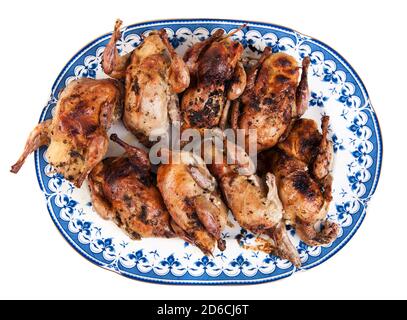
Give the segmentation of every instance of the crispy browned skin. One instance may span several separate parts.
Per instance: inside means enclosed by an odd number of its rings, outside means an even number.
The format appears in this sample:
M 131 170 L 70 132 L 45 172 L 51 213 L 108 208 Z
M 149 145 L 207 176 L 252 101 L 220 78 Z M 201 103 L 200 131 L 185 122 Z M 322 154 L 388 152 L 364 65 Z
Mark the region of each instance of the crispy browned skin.
M 332 178 L 329 172 L 332 160 L 332 145 L 327 139 L 327 129 L 329 118 L 325 116 L 322 121 L 324 134 L 321 136 L 314 121 L 306 119 L 298 120 L 286 141 L 277 145 L 280 150 L 268 152 L 271 168 L 276 177 L 279 194 L 284 208 L 284 219 L 295 226 L 298 234 L 303 241 L 312 246 L 316 246 L 330 243 L 336 239 L 339 228 L 337 224 L 325 220 L 332 197 L 331 192 Z M 322 229 L 319 233 L 314 227 L 317 222 L 322 222 Z
M 238 148 L 238 153 L 234 164 L 227 164 L 226 150 L 223 156 L 223 162 L 209 165 L 209 169 L 219 182 L 223 194 L 229 207 L 239 224 L 244 228 L 256 234 L 265 234 L 270 236 L 270 241 L 271 253 L 278 256 L 290 260 L 296 267 L 301 265 L 300 259 L 297 251 L 286 234 L 285 225 L 283 221 L 283 210 L 282 205 L 277 193 L 277 189 L 274 176 L 269 172 L 263 180 L 250 170 L 249 157 L 243 149 Z M 231 142 L 228 150 L 236 150 Z M 213 150 L 214 154 L 220 150 Z
M 315 157 L 318 151 L 319 146 L 321 142 L 322 137 L 314 120 L 302 118 L 294 122 L 292 129 L 287 139 L 279 143 L 278 144 L 278 148 L 283 151 L 288 155 L 297 159 L 305 163 L 310 163 Z
M 273 171 L 275 174 L 278 182 L 280 198 L 285 208 L 285 219 L 291 222 L 295 222 L 297 218 L 307 223 L 311 223 L 324 217 L 326 213 L 321 212 L 324 202 L 323 194 L 319 184 L 309 175 L 307 165 L 298 159 L 290 157 L 283 153 L 276 152 L 273 164 Z
M 169 42 L 165 30 L 153 31 L 144 39 L 142 44 L 130 53 L 120 57 L 115 44 L 121 37 L 120 27 L 122 22 L 118 20 L 112 37 L 104 52 L 102 65 L 105 73 L 113 77 L 125 80 L 125 106 L 123 116 L 123 121 L 126 127 L 130 131 L 146 146 L 152 146 L 151 138 L 159 136 L 166 132 L 171 122 L 179 123 L 180 119 L 177 94 L 183 91 L 189 86 L 190 80 L 188 69 L 181 57 L 178 56 Z
M 97 80 L 91 79 L 80 79 L 71 82 L 63 91 L 60 96 L 53 119 L 41 123 L 33 130 L 28 139 L 23 153 L 17 163 L 13 165 L 11 171 L 17 173 L 28 155 L 43 145 L 48 145 L 46 157 L 55 170 L 78 187 L 82 186 L 82 183 L 94 166 L 101 161 L 107 150 L 108 142 L 106 131 L 110 126 L 114 118 L 118 118 L 121 111 L 122 89 L 119 83 L 112 79 Z
M 168 164 L 163 164 L 159 167 L 157 177 L 157 183 L 169 212 L 172 218 L 179 227 L 176 232 L 185 239 L 194 244 L 206 254 L 210 255 L 213 251 L 217 241 L 219 250 L 225 250 L 225 243 L 221 236 L 221 232 L 226 225 L 227 219 L 227 209 L 223 202 L 217 189 L 216 180 L 212 177 L 207 169 L 203 160 L 195 156 L 188 152 L 174 153 L 181 156 L 180 161 L 172 161 Z
M 150 164 L 147 153 L 142 150 L 127 144 L 120 140 L 116 135 L 112 135 L 111 139 L 117 142 L 125 148 L 126 153 L 119 157 L 108 158 L 99 163 L 91 172 L 88 179 L 91 192 L 93 207 L 98 214 L 105 219 L 111 219 L 133 239 L 139 239 L 142 237 L 173 237 L 174 233 L 171 228 L 170 223 L 170 217 L 160 194 L 151 177 Z
M 240 59 L 243 51 L 243 47 L 240 43 L 231 40 L 230 36 L 224 36 L 223 31 L 218 29 L 210 38 L 191 47 L 185 54 L 184 59 L 190 71 L 191 77 L 193 81 L 190 87 L 184 94 L 181 102 L 181 106 L 183 125 L 183 129 L 194 128 L 200 129 L 217 127 L 220 123 L 227 100 L 235 100 L 242 94 L 246 83 L 246 74 Z
M 299 68 L 295 59 L 290 55 L 283 53 L 272 54 L 270 48 L 266 48 L 257 64 L 250 68 L 247 74 L 247 86 L 241 98 L 242 113 L 237 102 L 233 107 L 231 123 L 233 128 L 245 129 L 248 135 L 249 129 L 253 129 L 257 130 L 257 144 L 258 152 L 273 147 L 289 133 L 293 119 L 300 117 L 305 111 L 308 104 L 308 90 L 307 71 L 309 64 L 309 58 L 305 58 L 303 62 L 303 69 L 300 83 L 298 85 L 299 72 Z

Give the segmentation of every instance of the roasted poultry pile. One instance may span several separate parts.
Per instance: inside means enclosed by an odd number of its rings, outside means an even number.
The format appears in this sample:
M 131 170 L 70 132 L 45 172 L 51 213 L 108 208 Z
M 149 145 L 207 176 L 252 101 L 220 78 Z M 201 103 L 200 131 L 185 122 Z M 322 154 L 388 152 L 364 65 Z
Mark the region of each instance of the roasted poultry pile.
M 197 246 L 205 255 L 211 255 L 215 249 L 225 250 L 227 244 L 221 234 L 227 225 L 229 208 L 240 226 L 267 240 L 267 252 L 289 260 L 297 267 L 301 265 L 299 255 L 286 231 L 286 224 L 294 227 L 301 240 L 311 246 L 327 245 L 336 239 L 340 227 L 326 218 L 332 195 L 332 178 L 333 148 L 328 136 L 329 116 L 322 117 L 321 133 L 315 120 L 301 118 L 308 106 L 309 94 L 307 74 L 310 61 L 306 56 L 300 66 L 295 58 L 285 53 L 273 53 L 267 46 L 256 63 L 243 63 L 243 45 L 221 30 L 217 30 L 209 38 L 190 47 L 182 58 L 175 51 L 169 41 L 165 30 L 151 31 L 134 51 L 121 56 L 115 46 L 121 36 L 121 21 L 117 20 L 111 39 L 103 53 L 102 68 L 111 79 L 80 79 L 72 82 L 61 92 L 53 119 L 38 124 L 28 138 L 24 151 L 10 171 L 17 173 L 30 153 L 44 145 L 49 146 L 46 155 L 54 170 L 79 188 L 87 178 L 94 210 L 103 218 L 112 220 L 133 239 L 145 237 L 179 237 Z M 172 125 L 182 129 L 197 129 L 201 135 L 204 129 L 211 129 L 215 134 L 210 149 L 199 154 L 162 148 L 161 154 L 167 156 L 168 161 L 160 165 L 155 176 L 147 151 L 131 146 L 113 134 L 110 139 L 124 148 L 122 156 L 105 158 L 109 142 L 107 131 L 113 122 L 120 118 L 127 129 L 147 148 L 153 146 L 156 139 L 167 132 Z M 249 156 L 248 152 L 227 139 L 224 133 L 225 128 L 243 132 L 247 148 L 252 141 L 248 134 L 255 129 L 259 164 L 257 168 Z M 226 147 L 220 148 L 213 142 L 220 138 Z M 207 165 L 207 158 L 222 159 Z

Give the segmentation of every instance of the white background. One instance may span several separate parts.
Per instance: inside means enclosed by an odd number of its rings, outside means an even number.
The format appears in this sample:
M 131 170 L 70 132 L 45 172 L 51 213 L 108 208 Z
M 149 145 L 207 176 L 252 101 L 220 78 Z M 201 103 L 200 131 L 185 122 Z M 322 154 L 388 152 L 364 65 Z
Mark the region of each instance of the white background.
M 406 253 L 407 198 L 406 187 L 406 96 L 407 48 L 406 43 L 407 17 L 403 1 L 255 1 L 190 1 L 83 1 L 0 1 L 0 69 L 3 73 L 0 79 L 0 103 L 3 116 L 1 121 L 0 194 L 0 298 L 91 298 L 158 299 L 181 298 L 219 299 L 350 298 L 407 298 Z M 370 204 L 366 219 L 353 239 L 334 257 L 314 269 L 274 283 L 248 286 L 202 287 L 158 285 L 129 280 L 95 266 L 76 253 L 60 235 L 49 216 L 35 176 L 32 156 L 17 176 L 11 174 L 8 170 L 21 151 L 28 133 L 37 121 L 56 77 L 66 62 L 83 46 L 98 36 L 111 31 L 114 20 L 119 17 L 127 24 L 156 19 L 205 17 L 210 18 L 228 18 L 269 22 L 286 26 L 317 38 L 333 47 L 352 64 L 365 83 L 379 118 L 384 140 L 384 161 L 378 189 Z

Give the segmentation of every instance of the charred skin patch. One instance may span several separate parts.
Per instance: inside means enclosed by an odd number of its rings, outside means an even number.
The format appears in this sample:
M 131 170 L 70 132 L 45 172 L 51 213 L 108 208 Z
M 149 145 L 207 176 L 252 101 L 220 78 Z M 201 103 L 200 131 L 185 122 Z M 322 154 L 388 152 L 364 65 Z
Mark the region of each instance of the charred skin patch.
M 138 93 L 139 95 L 140 87 L 138 84 L 138 80 L 136 77 L 133 82 L 132 88 L 133 92 L 137 95 Z
M 283 75 L 280 74 L 276 76 L 275 79 L 278 84 L 284 84 L 290 81 L 290 78 L 287 77 Z
M 79 135 L 80 133 L 78 129 L 79 128 L 73 128 L 69 130 L 69 134 L 73 137 Z
M 125 204 L 128 208 L 131 208 L 132 206 L 132 197 L 126 194 L 125 194 L 122 199 Z
M 196 214 L 194 199 L 189 197 L 185 197 L 183 200 L 185 207 L 185 212 L 192 225 L 191 227 L 194 229 L 198 229 L 203 227 L 202 223 L 199 220 L 197 213 Z
M 85 160 L 84 159 L 83 155 L 79 152 L 75 150 L 70 150 L 69 152 L 69 156 L 73 158 L 80 158 L 81 160 Z
M 321 137 L 316 134 L 307 137 L 301 138 L 300 139 L 300 145 L 299 143 L 300 149 L 300 153 L 309 157 L 309 160 L 316 156 L 321 141 Z
M 204 228 L 203 224 L 201 223 L 195 210 L 187 214 L 188 218 L 190 219 L 193 225 L 193 229 L 199 229 Z
M 240 83 L 240 79 L 239 75 L 238 75 L 234 73 L 229 81 L 228 86 L 229 87 L 231 87 L 236 84 Z
M 115 224 L 119 227 L 123 226 L 123 222 L 121 218 L 120 212 L 118 212 L 116 211 L 114 218 L 114 220 Z
M 91 135 L 93 133 L 98 129 L 98 125 L 92 124 L 89 125 L 84 127 L 84 134 L 87 136 Z
M 194 204 L 193 200 L 191 198 L 187 197 L 186 196 L 183 200 L 184 203 L 187 208 L 192 209 Z
M 249 101 L 249 107 L 255 111 L 260 111 L 260 101 L 255 97 L 253 95 Z
M 296 68 L 293 68 L 286 70 L 287 73 L 291 75 L 295 75 L 298 71 L 298 69 Z
M 273 104 L 274 103 L 274 99 L 270 97 L 267 97 L 263 99 L 263 104 L 269 106 Z
M 288 123 L 291 119 L 291 109 L 286 107 L 287 105 L 287 100 L 291 100 L 290 99 L 288 91 L 284 91 L 278 95 L 272 94 L 268 95 L 264 97 L 261 101 L 261 105 L 259 105 L 258 110 L 254 109 L 256 111 L 260 111 L 260 108 L 266 114 L 273 116 L 273 118 L 279 117 L 283 117 L 284 123 Z
M 123 177 L 128 177 L 130 173 L 131 175 L 131 167 L 130 167 L 123 161 L 119 161 L 121 162 L 115 162 L 114 165 L 108 166 L 106 168 L 105 175 L 105 179 L 107 184 L 112 185 L 118 180 Z
M 188 115 L 189 121 L 193 126 L 200 128 L 210 128 L 218 124 L 218 120 L 220 115 L 221 105 L 224 99 L 223 92 L 218 91 L 214 91 L 209 95 L 208 99 L 204 105 L 203 109 L 198 111 L 194 110 L 189 111 Z
M 84 100 L 75 101 L 78 99 L 75 100 L 70 108 L 69 107 L 70 111 L 64 112 L 60 114 L 60 122 L 59 129 L 63 132 L 67 133 L 71 136 L 83 135 L 85 137 L 92 135 L 100 126 L 96 113 L 98 109 L 94 106 L 89 107 L 89 102 Z
M 275 66 L 285 68 L 291 67 L 292 66 L 292 62 L 286 57 L 285 56 L 281 56 L 274 62 Z
M 148 223 L 147 218 L 147 212 L 148 214 L 147 207 L 144 205 L 142 205 L 141 208 L 139 218 L 142 222 L 146 224 Z
M 83 115 L 87 113 L 86 106 L 87 108 L 87 104 L 86 101 L 80 99 L 72 109 L 71 114 L 71 115 L 75 116 L 79 116 Z
M 149 173 L 146 169 L 145 167 L 139 166 L 132 163 L 131 163 L 133 171 L 137 174 L 138 178 L 138 179 L 145 187 L 149 187 L 152 186 L 152 181 L 151 177 Z
M 172 238 L 174 237 L 174 233 L 171 231 L 167 231 L 167 229 L 164 233 L 164 237 L 167 238 Z
M 204 112 L 200 111 L 196 111 L 192 110 L 188 115 L 188 117 L 189 121 L 192 126 L 198 126 L 198 127 L 202 125 L 203 127 L 204 118 L 202 113 Z
M 125 227 L 126 228 L 124 228 L 126 232 L 132 240 L 139 240 L 141 239 L 141 235 L 132 229 L 131 227 L 127 225 L 127 222 Z
M 316 194 L 312 185 L 312 181 L 308 174 L 304 171 L 299 171 L 294 174 L 293 179 L 293 187 L 307 199 L 312 200 L 316 198 L 317 194 Z
M 140 165 L 137 165 L 129 160 L 128 158 L 123 158 L 109 166 L 107 166 L 105 174 L 105 179 L 107 184 L 112 185 L 118 180 L 122 178 L 126 178 L 132 175 L 136 175 L 139 182 L 145 186 L 149 187 L 153 184 L 147 169 Z

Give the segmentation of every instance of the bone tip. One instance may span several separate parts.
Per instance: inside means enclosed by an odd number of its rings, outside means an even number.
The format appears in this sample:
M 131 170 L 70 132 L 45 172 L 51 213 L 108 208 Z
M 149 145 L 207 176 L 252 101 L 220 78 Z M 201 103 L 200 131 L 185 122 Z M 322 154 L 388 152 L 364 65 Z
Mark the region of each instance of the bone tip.
M 268 46 L 266 46 L 263 52 L 263 54 L 270 54 L 272 50 L 272 48 Z
M 115 142 L 117 142 L 119 139 L 117 134 L 114 133 L 110 135 L 110 140 L 111 140 Z
M 311 57 L 308 56 L 304 57 L 302 64 L 304 69 L 307 69 L 309 67 L 311 60 L 310 62 L 310 58 Z
M 330 117 L 328 115 L 324 115 L 321 120 L 322 124 L 322 128 L 327 127 L 329 124 Z
M 10 170 L 11 173 L 17 174 L 20 169 L 21 165 L 20 167 L 18 164 L 16 164 L 12 166 Z
M 122 20 L 118 18 L 117 20 L 116 18 L 115 25 L 115 29 L 116 29 L 120 28 L 123 22 Z
M 294 267 L 298 269 L 301 268 L 302 264 L 300 259 L 298 258 L 299 259 L 295 259 L 293 262 Z

